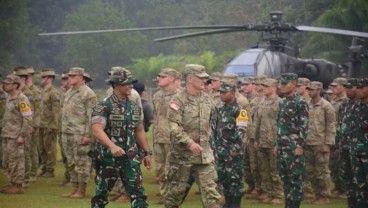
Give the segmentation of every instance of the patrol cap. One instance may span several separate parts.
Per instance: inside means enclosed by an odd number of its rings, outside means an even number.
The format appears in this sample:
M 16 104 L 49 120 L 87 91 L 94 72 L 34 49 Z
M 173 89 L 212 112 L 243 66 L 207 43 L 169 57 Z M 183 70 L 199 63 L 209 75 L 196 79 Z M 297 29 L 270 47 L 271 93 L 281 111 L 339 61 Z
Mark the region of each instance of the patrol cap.
M 72 75 L 77 75 L 84 76 L 85 70 L 85 69 L 78 67 L 74 67 L 70 69 L 68 74 L 70 77 L 70 75 L 74 76 Z
M 262 83 L 262 85 L 269 87 L 277 87 L 278 85 L 278 80 L 270 78 L 265 78 Z
M 297 85 L 300 86 L 309 86 L 310 82 L 310 80 L 309 79 L 300 77 L 299 79 L 298 77 L 298 81 Z
M 211 80 L 221 81 L 223 74 L 219 72 L 215 72 L 211 73 L 211 74 L 209 78 Z
M 41 72 L 40 76 L 43 77 L 47 76 L 51 76 L 55 77 L 56 73 L 55 75 L 55 72 L 53 68 L 46 68 L 48 69 L 43 69 Z
M 133 79 L 132 75 L 130 71 L 122 67 L 121 67 L 118 69 L 112 70 L 111 73 L 110 79 L 106 81 L 110 84 L 115 84 L 124 85 L 133 84 L 137 82 L 137 80 Z
M 158 75 L 158 76 L 162 76 L 166 77 L 167 76 L 171 76 L 175 78 L 176 79 L 180 79 L 181 77 L 181 73 L 176 70 L 172 68 L 163 68 Z
M 186 64 L 185 67 L 185 73 L 188 74 L 192 74 L 200 78 L 207 78 L 210 76 L 206 73 L 205 68 L 205 67 L 201 65 L 195 64 Z
M 310 83 L 307 87 L 307 89 L 313 89 L 311 90 L 319 89 L 323 89 L 323 84 L 321 82 L 315 81 L 314 81 L 310 82 Z
M 7 75 L 6 77 L 2 82 L 2 83 L 13 84 L 21 84 L 21 82 L 20 77 L 14 74 L 9 74 L 11 75 Z
M 14 70 L 13 70 L 15 75 L 20 76 L 28 76 L 28 73 L 25 67 L 21 66 L 14 68 Z
M 221 81 L 225 83 L 230 83 L 235 81 L 236 83 L 238 80 L 238 75 L 236 74 L 228 73 L 224 73 L 222 77 Z
M 222 92 L 235 91 L 235 85 L 231 83 L 225 83 L 221 84 L 221 85 L 219 89 L 219 92 Z
M 343 85 L 347 84 L 347 79 L 343 77 L 338 77 L 337 79 L 336 77 L 330 85 L 331 86 Z
M 261 85 L 266 78 L 269 78 L 265 75 L 257 75 L 254 80 L 254 84 L 259 85 Z
M 283 73 L 282 75 L 281 73 L 280 83 L 282 84 L 286 84 L 290 82 L 291 81 L 297 80 L 298 79 L 298 75 L 294 73 Z
M 343 85 L 344 87 L 349 88 L 356 86 L 358 86 L 359 79 L 357 78 L 349 78 L 347 81 L 347 83 Z
M 361 79 L 360 79 L 358 83 L 359 88 L 360 87 L 363 87 L 368 86 L 368 78 L 366 77 Z
M 255 79 L 254 77 L 244 77 L 243 81 L 242 79 L 242 84 L 253 84 L 253 83 Z
M 84 79 L 88 80 L 86 81 L 89 82 L 90 82 L 94 80 L 90 75 L 89 73 L 85 72 L 83 75 Z

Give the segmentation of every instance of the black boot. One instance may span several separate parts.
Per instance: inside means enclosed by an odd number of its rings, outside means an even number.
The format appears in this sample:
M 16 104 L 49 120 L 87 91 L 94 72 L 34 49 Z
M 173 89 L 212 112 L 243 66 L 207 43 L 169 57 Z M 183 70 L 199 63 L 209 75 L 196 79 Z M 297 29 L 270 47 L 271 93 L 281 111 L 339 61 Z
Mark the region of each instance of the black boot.
M 230 206 L 232 202 L 232 197 L 229 195 L 225 195 L 225 204 L 221 207 L 224 208 L 230 208 Z
M 242 197 L 236 196 L 237 197 L 232 197 L 232 203 L 231 203 L 229 208 L 240 208 L 241 206 L 241 201 Z
M 290 199 L 288 208 L 299 208 L 301 203 L 301 201 L 291 201 Z

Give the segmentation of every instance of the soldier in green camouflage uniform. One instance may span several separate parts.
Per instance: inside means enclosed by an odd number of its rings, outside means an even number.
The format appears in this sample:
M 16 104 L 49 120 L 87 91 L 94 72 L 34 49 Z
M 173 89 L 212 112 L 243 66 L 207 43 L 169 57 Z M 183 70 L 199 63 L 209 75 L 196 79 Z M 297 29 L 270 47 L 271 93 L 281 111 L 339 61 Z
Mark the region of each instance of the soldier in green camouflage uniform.
M 326 100 L 320 96 L 323 86 L 322 82 L 312 81 L 307 88 L 311 99 L 309 105 L 309 123 L 308 134 L 305 147 L 306 168 L 307 174 L 306 181 L 310 181 L 312 188 L 312 193 L 315 193 L 316 197 L 312 202 L 312 204 L 319 205 L 329 204 L 330 189 L 329 191 L 330 181 L 329 159 L 330 157 L 330 147 L 335 144 L 336 122 L 335 114 L 333 106 Z
M 223 83 L 220 88 L 220 97 L 224 104 L 216 109 L 212 114 L 211 123 L 212 130 L 213 132 L 212 139 L 214 143 L 217 164 L 218 184 L 220 192 L 225 196 L 225 203 L 224 208 L 240 208 L 240 204 L 244 189 L 242 180 L 243 178 L 243 147 L 242 142 L 248 123 L 248 114 L 246 110 L 241 108 L 235 97 L 235 85 Z
M 7 94 L 3 89 L 3 85 L 4 84 L 0 83 L 0 132 L 1 132 L 3 125 L 3 117 L 5 112 L 5 108 L 6 102 Z M 6 162 L 5 163 L 7 156 L 3 154 L 3 150 L 2 143 L 3 140 L 1 136 L 0 137 L 0 169 L 5 168 L 7 167 Z M 0 76 L 1 78 L 1 74 Z
M 351 155 L 350 147 L 351 137 L 351 133 L 353 121 L 352 122 L 353 117 L 352 110 L 358 101 L 357 94 L 358 78 L 349 78 L 347 84 L 344 85 L 347 96 L 349 98 L 348 102 L 342 104 L 339 109 L 339 118 L 336 130 L 336 152 L 340 157 L 341 164 L 340 165 L 340 171 L 341 175 L 340 178 L 344 183 L 346 190 L 346 194 L 349 208 L 353 208 L 356 207 L 356 199 L 354 187 L 354 183 L 352 174 L 351 159 L 350 161 Z
M 210 121 L 211 111 L 214 107 L 208 95 L 202 92 L 205 86 L 205 79 L 209 77 L 203 66 L 194 64 L 186 64 L 185 71 L 186 89 L 175 95 L 171 101 L 168 111 L 168 116 L 171 134 L 171 140 L 172 150 L 168 158 L 169 164 L 169 168 L 167 176 L 168 186 L 168 190 L 165 197 L 165 208 L 174 208 L 179 207 L 185 196 L 187 188 L 187 183 L 190 176 L 194 177 L 196 182 L 200 188 L 202 199 L 205 208 L 219 208 L 220 195 L 216 189 L 216 184 L 217 176 L 214 161 L 214 157 L 210 142 Z
M 267 78 L 262 81 L 264 99 L 259 108 L 263 110 L 258 111 L 253 123 L 255 127 L 255 135 L 254 148 L 256 149 L 258 165 L 258 169 L 261 177 L 261 182 L 262 190 L 265 191 L 266 196 L 260 201 L 261 203 L 280 204 L 282 203 L 283 192 L 282 183 L 277 171 L 277 160 L 276 156 L 273 152 L 275 145 L 275 141 L 277 133 L 276 121 L 279 110 L 279 104 L 281 100 L 276 93 L 276 89 L 278 84 L 278 80 Z
M 140 167 L 141 160 L 144 160 L 145 166 L 149 169 L 151 164 L 149 147 L 145 137 L 145 133 L 141 117 L 141 110 L 137 104 L 128 98 L 133 87 L 132 83 L 136 82 L 128 70 L 124 70 L 112 72 L 109 82 L 112 86 L 114 90 L 112 95 L 102 101 L 94 107 L 92 116 L 93 132 L 98 141 L 96 145 L 95 155 L 96 171 L 96 190 L 91 202 L 93 208 L 103 208 L 108 202 L 107 196 L 115 184 L 118 177 L 122 180 L 126 191 L 131 201 L 132 207 L 137 208 L 141 208 L 148 207 L 145 194 L 142 185 L 142 175 Z M 144 155 L 139 154 L 138 146 L 143 149 Z
M 30 177 L 29 181 L 31 182 L 36 180 L 36 177 L 39 166 L 38 142 L 39 140 L 39 133 L 40 111 L 40 106 L 41 92 L 39 88 L 33 84 L 33 79 L 35 72 L 33 68 L 34 67 L 28 67 L 26 70 L 28 74 L 28 76 L 26 80 L 26 87 L 28 87 L 32 93 L 34 101 L 33 110 L 33 131 L 30 140 L 30 156 L 31 164 L 30 173 Z
M 368 77 L 367 77 L 360 80 L 358 84 L 357 96 L 360 101 L 353 107 L 352 112 L 353 119 L 352 120 L 352 126 L 350 147 L 351 153 L 351 161 L 352 171 L 356 201 L 356 208 L 368 208 Z
M 155 121 L 154 122 L 153 141 L 155 165 L 155 174 L 160 184 L 160 192 L 161 196 L 164 196 L 167 188 L 165 181 L 166 181 L 166 173 L 165 168 L 167 164 L 167 157 L 170 151 L 170 129 L 168 124 L 167 115 L 167 111 L 169 107 L 170 101 L 173 96 L 179 92 L 175 86 L 175 80 L 180 78 L 180 73 L 174 69 L 170 68 L 165 68 L 157 75 L 158 81 L 158 87 L 160 87 L 160 90 L 154 94 L 152 101 Z
M 345 198 L 345 189 L 344 184 L 340 179 L 340 175 L 341 175 L 339 167 L 340 165 L 340 155 L 336 154 L 330 154 L 330 165 L 329 163 L 331 173 L 331 177 L 332 181 L 334 184 L 334 189 L 332 192 L 333 196 L 336 197 L 341 198 Z M 332 89 L 332 90 L 336 97 L 335 98 L 331 103 L 333 106 L 335 110 L 336 118 L 336 125 L 339 120 L 340 120 L 339 115 L 339 109 L 341 105 L 347 103 L 348 99 L 345 90 L 344 85 L 347 84 L 347 79 L 342 77 L 339 77 L 334 79 L 332 83 L 330 85 Z M 335 145 L 331 145 L 331 152 L 339 152 L 337 151 L 336 150 Z
M 297 82 L 297 75 L 293 73 L 286 73 L 281 75 L 281 83 L 280 92 L 285 96 L 280 103 L 280 109 L 277 121 L 277 129 L 278 129 L 276 142 L 277 148 L 278 170 L 280 177 L 284 184 L 285 206 L 287 208 L 299 208 L 304 196 L 305 164 L 305 159 L 303 153 L 305 146 L 305 141 L 307 136 L 308 124 L 308 119 L 309 115 L 308 110 L 308 103 L 299 95 L 295 93 Z
M 20 194 L 24 192 L 22 186 L 25 179 L 25 141 L 29 138 L 32 131 L 32 113 L 30 104 L 27 98 L 19 89 L 20 84 L 21 82 L 18 76 L 12 74 L 7 76 L 5 80 L 3 80 L 3 90 L 8 93 L 5 112 L 3 120 L 4 123 L 1 134 L 3 141 L 4 152 L 8 157 L 7 165 L 10 182 L 10 184 L 1 190 L 2 193 L 11 194 Z
M 62 142 L 68 164 L 68 170 L 70 170 L 71 181 L 73 186 L 72 192 L 62 195 L 71 198 L 83 198 L 85 195 L 87 183 L 89 181 L 92 165 L 91 157 L 90 159 L 87 154 L 91 149 L 92 137 L 91 122 L 92 108 L 96 105 L 97 99 L 96 95 L 89 87 L 84 84 L 83 77 L 85 70 L 82 68 L 75 67 L 70 69 L 68 82 L 72 87 L 66 92 L 63 100 L 62 119 Z

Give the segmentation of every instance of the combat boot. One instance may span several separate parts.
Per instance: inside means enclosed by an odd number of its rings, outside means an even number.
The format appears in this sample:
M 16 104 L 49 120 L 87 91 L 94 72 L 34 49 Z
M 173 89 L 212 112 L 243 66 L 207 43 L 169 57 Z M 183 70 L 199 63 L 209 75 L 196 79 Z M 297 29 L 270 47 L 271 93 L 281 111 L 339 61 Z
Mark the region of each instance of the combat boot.
M 23 187 L 22 189 L 22 184 L 12 184 L 14 185 L 10 186 L 4 190 L 3 189 L 2 193 L 9 194 L 23 194 L 24 192 Z
M 64 194 L 61 195 L 64 197 L 69 197 L 75 193 L 77 192 L 79 185 L 78 187 L 78 182 L 72 182 L 72 191 L 68 193 Z
M 76 192 L 73 194 L 69 196 L 69 198 L 78 199 L 84 198 L 85 196 L 87 183 L 83 182 L 82 182 L 78 184 L 78 188 Z
M 241 199 L 243 198 L 236 196 L 234 197 L 232 197 L 231 201 L 230 208 L 240 208 L 241 203 Z
M 348 208 L 356 208 L 356 202 L 357 204 L 356 199 L 357 198 L 350 197 L 347 199 L 348 204 Z

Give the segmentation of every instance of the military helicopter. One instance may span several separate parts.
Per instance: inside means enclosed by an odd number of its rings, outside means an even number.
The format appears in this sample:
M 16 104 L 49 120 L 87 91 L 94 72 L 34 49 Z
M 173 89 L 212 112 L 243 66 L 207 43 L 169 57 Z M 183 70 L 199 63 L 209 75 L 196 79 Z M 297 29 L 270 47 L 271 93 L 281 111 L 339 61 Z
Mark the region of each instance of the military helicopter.
M 277 78 L 283 73 L 290 72 L 296 73 L 301 77 L 305 77 L 317 81 L 321 81 L 325 87 L 335 78 L 341 76 L 349 76 L 359 77 L 359 70 L 351 70 L 352 67 L 343 67 L 342 66 L 324 59 L 302 59 L 297 57 L 298 49 L 291 48 L 286 45 L 289 38 L 285 36 L 285 33 L 296 32 L 301 31 L 326 33 L 350 36 L 364 38 L 368 38 L 368 33 L 346 30 L 300 25 L 299 26 L 282 22 L 282 12 L 278 11 L 270 12 L 271 22 L 259 24 L 229 25 L 215 25 L 185 26 L 161 27 L 136 28 L 104 30 L 82 31 L 61 32 L 49 33 L 41 33 L 40 36 L 53 35 L 63 35 L 90 34 L 110 32 L 148 31 L 157 30 L 177 30 L 200 29 L 207 29 L 204 31 L 196 32 L 162 38 L 154 39 L 154 41 L 159 42 L 207 35 L 245 31 L 255 31 L 262 32 L 262 38 L 261 43 L 254 47 L 243 52 L 227 64 L 224 70 L 225 73 L 237 73 L 240 77 L 262 75 L 266 75 L 270 77 Z M 361 47 L 356 44 L 351 46 L 352 51 L 361 50 Z

